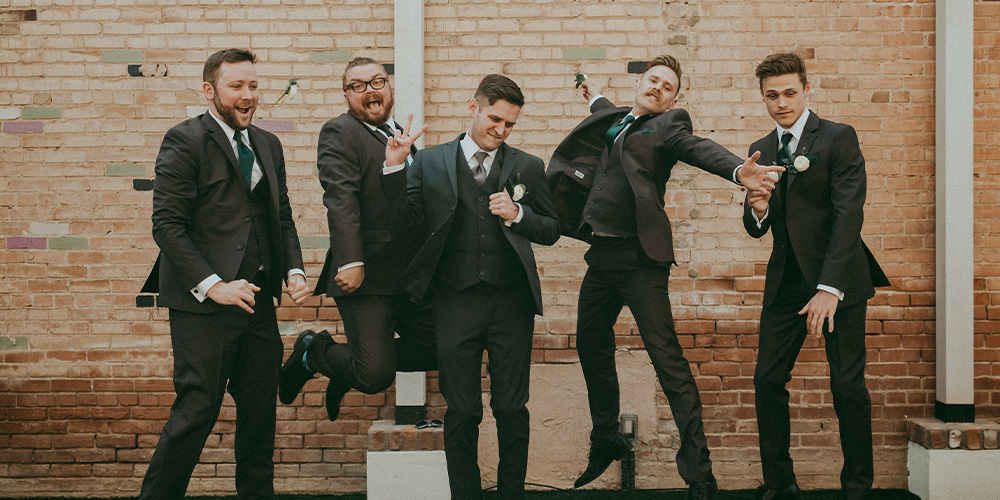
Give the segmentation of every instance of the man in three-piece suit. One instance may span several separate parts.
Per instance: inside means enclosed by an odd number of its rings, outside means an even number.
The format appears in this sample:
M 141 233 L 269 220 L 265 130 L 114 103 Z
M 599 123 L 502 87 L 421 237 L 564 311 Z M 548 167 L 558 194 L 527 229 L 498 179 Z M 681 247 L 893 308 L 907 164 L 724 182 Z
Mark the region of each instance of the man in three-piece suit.
M 237 407 L 235 445 L 237 493 L 240 499 L 272 499 L 277 384 L 283 349 L 276 321 L 274 299 L 279 298 L 284 278 L 290 297 L 300 305 L 308 296 L 299 243 L 286 190 L 284 158 L 279 138 L 250 124 L 260 96 L 252 52 L 231 48 L 213 53 L 205 63 L 203 90 L 210 109 L 206 114 L 180 123 L 165 134 L 156 162 L 153 198 L 152 233 L 161 252 L 143 292 L 159 292 L 159 304 L 169 308 L 176 397 L 143 481 L 140 499 L 183 499 L 192 472 L 218 416 L 227 388 Z
M 750 147 L 765 162 L 789 166 L 772 193 L 748 193 L 743 220 L 746 231 L 757 239 L 772 230 L 773 250 L 768 263 L 760 325 L 758 360 L 754 375 L 756 407 L 764 482 L 757 495 L 766 500 L 796 499 L 800 497 L 790 454 L 790 421 L 787 382 L 806 335 L 825 338 L 835 412 L 839 420 L 844 462 L 840 483 L 847 499 L 864 499 L 874 482 L 870 397 L 864 381 L 866 301 L 874 295 L 874 286 L 889 286 L 888 280 L 862 240 L 863 208 L 866 195 L 866 171 L 856 132 L 851 126 L 822 119 L 805 107 L 810 88 L 803 61 L 796 54 L 774 54 L 756 67 L 762 98 L 777 127 Z
M 348 63 L 343 76 L 343 86 L 349 111 L 328 121 L 320 132 L 318 150 L 319 179 L 323 189 L 330 233 L 330 247 L 314 293 L 334 298 L 343 320 L 347 344 L 338 344 L 325 332 L 303 331 L 296 342 L 291 355 L 282 368 L 279 395 L 283 403 L 290 404 L 315 371 L 330 377 L 326 393 L 326 405 L 330 421 L 338 417 L 342 396 L 352 388 L 371 395 L 383 391 L 393 383 L 396 371 L 426 371 L 436 369 L 432 314 L 429 305 L 412 302 L 402 289 L 401 276 L 422 242 L 421 226 L 412 219 L 406 196 L 406 172 L 403 165 L 386 167 L 386 145 L 388 138 L 397 136 L 408 145 L 408 154 L 417 152 L 411 143 L 422 134 L 423 129 L 411 136 L 392 119 L 393 95 L 387 73 L 381 64 L 370 58 L 358 57 Z
M 782 169 L 758 167 L 753 156 L 745 162 L 711 140 L 693 136 L 689 113 L 675 107 L 681 73 L 680 65 L 672 56 L 660 56 L 649 62 L 645 71 L 635 84 L 635 101 L 632 107 L 617 107 L 600 95 L 597 86 L 584 81 L 584 98 L 591 98 L 591 113 L 555 150 L 547 173 L 564 234 L 592 244 L 585 257 L 589 266 L 581 285 L 578 307 L 577 348 L 586 382 L 593 426 L 588 467 L 575 484 L 577 488 L 594 480 L 632 447 L 618 431 L 619 396 L 613 327 L 624 304 L 630 308 L 670 406 L 682 440 L 677 456 L 678 471 L 689 487 L 690 498 L 715 498 L 717 488 L 702 423 L 700 396 L 692 373 L 678 341 L 669 305 L 668 280 L 674 257 L 670 222 L 664 211 L 665 185 L 676 162 L 682 161 L 754 190 L 774 188 L 765 172 Z
M 551 245 L 559 238 L 558 223 L 545 179 L 542 160 L 505 144 L 525 101 L 519 87 L 506 76 L 490 75 L 483 78 L 468 106 L 472 120 L 469 131 L 450 142 L 418 152 L 408 169 L 408 198 L 416 216 L 423 221 L 427 237 L 407 271 L 406 290 L 419 300 L 432 293 L 431 301 L 436 319 L 440 390 L 447 403 L 444 425 L 445 449 L 452 499 L 481 499 L 481 478 L 478 463 L 478 427 L 483 417 L 481 370 L 484 349 L 489 355 L 490 403 L 497 422 L 499 444 L 498 491 L 502 499 L 524 498 L 529 436 L 528 394 L 534 315 L 542 313 L 541 289 L 531 243 Z M 387 150 L 387 164 L 402 164 L 407 150 L 400 148 L 391 156 Z

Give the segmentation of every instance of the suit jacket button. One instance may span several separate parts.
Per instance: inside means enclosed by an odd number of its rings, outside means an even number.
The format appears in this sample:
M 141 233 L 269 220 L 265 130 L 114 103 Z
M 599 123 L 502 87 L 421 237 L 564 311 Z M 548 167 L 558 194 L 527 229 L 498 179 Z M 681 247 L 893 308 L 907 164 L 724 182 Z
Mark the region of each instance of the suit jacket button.
M 485 239 L 485 234 L 481 234 L 481 239 Z
M 245 217 L 245 221 L 250 221 L 252 219 L 251 215 L 246 215 Z
M 479 272 L 480 276 L 484 276 L 486 274 L 485 271 L 481 271 Z
M 239 244 L 237 247 L 238 250 L 242 250 L 244 249 L 244 245 L 243 244 Z
M 588 215 L 587 214 L 586 219 L 590 220 L 588 219 L 591 219 L 591 217 L 592 216 Z
M 480 220 L 484 220 L 486 218 L 482 215 L 480 215 L 479 218 Z

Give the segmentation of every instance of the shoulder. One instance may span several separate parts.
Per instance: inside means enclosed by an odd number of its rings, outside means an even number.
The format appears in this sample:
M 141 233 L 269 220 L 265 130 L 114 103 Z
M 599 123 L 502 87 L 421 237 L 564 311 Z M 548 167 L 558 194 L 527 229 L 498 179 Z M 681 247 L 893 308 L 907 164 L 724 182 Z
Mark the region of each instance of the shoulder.
M 509 157 L 516 158 L 520 161 L 524 161 L 531 165 L 535 165 L 544 166 L 544 163 L 542 159 L 523 150 L 505 144 L 501 147 L 505 148 L 504 154 Z
M 348 132 L 355 133 L 361 130 L 363 126 L 360 121 L 350 114 L 346 112 L 338 116 L 329 120 L 323 125 L 323 129 L 333 129 L 339 132 Z
M 856 131 L 853 126 L 847 124 L 821 118 L 813 113 L 817 121 L 817 133 L 822 135 L 831 137 L 838 141 L 851 141 L 856 143 L 858 141 Z

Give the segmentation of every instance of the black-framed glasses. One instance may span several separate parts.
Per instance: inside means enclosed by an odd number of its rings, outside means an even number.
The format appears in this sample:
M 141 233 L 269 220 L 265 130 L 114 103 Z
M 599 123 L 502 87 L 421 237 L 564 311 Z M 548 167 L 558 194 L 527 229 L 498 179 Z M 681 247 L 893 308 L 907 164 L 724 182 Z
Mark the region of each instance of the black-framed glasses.
M 381 89 L 385 86 L 388 79 L 385 77 L 380 76 L 368 81 L 355 81 L 348 84 L 348 88 L 352 89 L 355 93 L 363 93 L 369 85 L 373 90 L 377 90 Z
M 437 427 L 443 427 L 443 421 L 436 419 L 432 419 L 430 420 L 423 420 L 419 421 L 415 424 L 414 424 L 417 429 L 421 429 Z

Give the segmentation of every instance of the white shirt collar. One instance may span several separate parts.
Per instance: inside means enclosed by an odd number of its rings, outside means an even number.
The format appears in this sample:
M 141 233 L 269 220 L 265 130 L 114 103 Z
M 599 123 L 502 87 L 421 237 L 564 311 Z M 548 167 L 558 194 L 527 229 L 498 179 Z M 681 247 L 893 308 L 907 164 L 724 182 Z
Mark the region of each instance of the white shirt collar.
M 483 162 L 486 163 L 487 170 L 494 160 L 498 150 L 487 151 L 480 148 L 476 142 L 471 137 L 471 131 L 468 131 L 460 142 L 460 145 L 467 161 L 471 162 L 475 154 L 480 151 L 484 151 L 488 154 L 488 158 Z
M 210 116 L 219 124 L 226 136 L 229 140 L 232 145 L 235 146 L 234 136 L 236 131 L 226 123 L 217 116 L 210 108 L 209 111 Z M 244 130 L 240 131 L 240 132 L 245 142 L 243 143 L 248 143 L 248 134 L 245 128 Z
M 396 124 L 393 118 L 390 116 L 386 122 L 381 125 L 388 125 L 391 129 L 396 130 Z M 365 120 L 360 120 L 363 124 L 373 131 L 378 131 L 378 126 L 369 124 L 370 123 L 363 121 Z M 379 133 L 383 133 L 380 130 Z
M 780 147 L 781 138 L 786 130 L 790 132 L 793 136 L 796 144 L 800 140 L 810 113 L 808 107 L 789 129 L 786 129 L 776 124 L 777 134 Z

